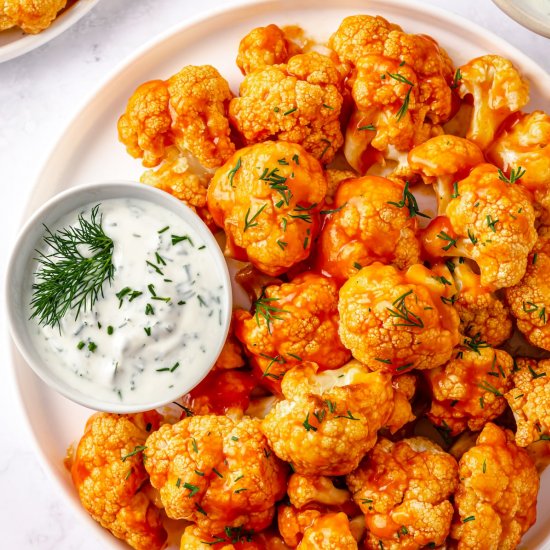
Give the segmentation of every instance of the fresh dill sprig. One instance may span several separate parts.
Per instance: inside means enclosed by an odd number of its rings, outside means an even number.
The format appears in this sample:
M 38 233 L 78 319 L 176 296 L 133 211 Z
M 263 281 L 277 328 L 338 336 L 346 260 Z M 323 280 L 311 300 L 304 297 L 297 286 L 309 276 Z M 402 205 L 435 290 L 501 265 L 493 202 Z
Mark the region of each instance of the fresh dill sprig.
M 32 288 L 33 293 L 31 302 L 32 318 L 37 318 L 40 325 L 56 327 L 60 325 L 61 320 L 69 310 L 75 310 L 75 319 L 77 319 L 81 311 L 91 310 L 96 301 L 103 296 L 103 284 L 107 281 L 111 284 L 115 269 L 112 260 L 114 245 L 112 239 L 105 234 L 102 227 L 102 216 L 99 212 L 99 204 L 92 209 L 89 220 L 80 213 L 77 225 L 59 229 L 54 233 L 45 225 L 44 242 L 54 251 L 46 254 L 37 250 L 39 265 Z
M 426 214 L 420 212 L 417 201 L 414 195 L 410 192 L 409 187 L 409 182 L 407 181 L 404 187 L 402 200 L 398 202 L 389 201 L 386 203 L 395 206 L 399 208 L 407 208 L 409 212 L 409 217 L 419 216 L 426 218 L 431 218 Z
M 271 334 L 271 324 L 273 320 L 282 320 L 280 313 L 287 313 L 287 311 L 274 305 L 273 302 L 277 302 L 279 298 L 269 298 L 262 294 L 254 303 L 256 323 L 260 327 L 260 317 L 264 318 L 269 333 Z

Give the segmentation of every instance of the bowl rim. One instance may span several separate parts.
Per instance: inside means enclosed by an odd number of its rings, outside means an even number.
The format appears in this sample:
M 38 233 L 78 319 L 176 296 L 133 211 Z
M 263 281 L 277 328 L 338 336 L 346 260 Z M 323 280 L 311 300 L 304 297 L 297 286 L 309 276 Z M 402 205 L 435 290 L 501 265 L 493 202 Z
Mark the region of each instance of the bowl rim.
M 158 408 L 171 403 L 190 391 L 206 377 L 219 356 L 226 341 L 232 316 L 232 288 L 229 270 L 222 251 L 210 229 L 190 207 L 168 193 L 148 185 L 128 180 L 114 180 L 105 182 L 88 183 L 67 189 L 55 195 L 34 212 L 21 228 L 14 242 L 7 265 L 4 289 L 8 330 L 16 346 L 26 363 L 44 383 L 65 397 L 76 403 L 94 410 L 119 414 L 134 413 Z M 127 404 L 95 397 L 92 392 L 85 392 L 73 387 L 62 378 L 52 372 L 46 361 L 39 360 L 39 353 L 33 353 L 24 338 L 28 333 L 28 322 L 22 321 L 21 312 L 13 286 L 21 287 L 24 280 L 15 277 L 30 260 L 37 244 L 33 234 L 38 230 L 38 226 L 44 226 L 43 220 L 51 214 L 58 219 L 84 205 L 95 202 L 94 194 L 98 195 L 97 201 L 101 202 L 101 196 L 109 195 L 104 200 L 119 198 L 132 198 L 146 201 L 169 209 L 190 225 L 204 240 L 221 276 L 222 291 L 222 330 L 218 341 L 209 341 L 209 346 L 214 348 L 212 364 L 207 368 L 197 370 L 185 386 L 174 384 L 174 390 L 166 394 L 168 397 L 153 401 Z
M 544 37 L 550 38 L 550 18 L 548 19 L 546 24 L 542 22 L 524 9 L 523 10 L 520 3 L 507 0 L 493 0 L 494 3 L 507 15 L 521 25 Z

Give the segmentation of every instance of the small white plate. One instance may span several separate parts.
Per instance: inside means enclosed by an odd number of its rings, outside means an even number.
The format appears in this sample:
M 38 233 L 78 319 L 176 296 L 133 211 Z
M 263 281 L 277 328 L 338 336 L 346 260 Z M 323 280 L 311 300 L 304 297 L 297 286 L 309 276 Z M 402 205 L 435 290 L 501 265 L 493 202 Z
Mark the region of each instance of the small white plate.
M 523 26 L 543 36 L 550 38 L 550 0 L 492 0 L 496 5 L 509 16 Z
M 38 34 L 26 34 L 20 29 L 16 27 L 0 32 L 0 63 L 20 56 L 42 45 L 56 37 L 78 21 L 92 9 L 100 0 L 77 0 L 75 3 L 68 2 L 68 7 L 63 10 L 47 29 Z
M 240 0 L 238 5 L 232 4 L 183 22 L 146 44 L 120 65 L 92 92 L 53 149 L 36 182 L 26 212 L 27 218 L 45 201 L 59 191 L 91 181 L 122 179 L 138 180 L 144 169 L 139 161 L 130 157 L 117 138 L 117 119 L 124 110 L 129 97 L 138 85 L 146 80 L 169 77 L 187 64 L 212 64 L 222 73 L 235 93 L 243 78 L 235 63 L 239 41 L 252 28 L 270 23 L 282 25 L 299 24 L 315 39 L 326 40 L 345 16 L 359 13 L 378 14 L 400 25 L 408 32 L 429 34 L 439 41 L 458 66 L 474 57 L 489 53 L 499 54 L 511 60 L 531 83 L 531 100 L 527 110 L 539 108 L 550 112 L 550 76 L 537 64 L 498 36 L 466 19 L 433 6 L 405 0 Z M 94 522 L 80 504 L 69 475 L 63 464 L 67 446 L 82 435 L 86 419 L 93 412 L 67 400 L 44 385 L 27 365 L 16 349 L 11 346 L 12 370 L 24 417 L 27 421 L 41 462 L 59 487 L 77 516 L 92 526 Z M 543 473 L 539 495 L 537 522 L 523 539 L 521 547 L 531 550 L 550 550 L 550 468 Z M 128 548 L 96 524 L 96 531 L 105 550 Z M 172 544 L 168 550 L 176 550 L 180 545 Z

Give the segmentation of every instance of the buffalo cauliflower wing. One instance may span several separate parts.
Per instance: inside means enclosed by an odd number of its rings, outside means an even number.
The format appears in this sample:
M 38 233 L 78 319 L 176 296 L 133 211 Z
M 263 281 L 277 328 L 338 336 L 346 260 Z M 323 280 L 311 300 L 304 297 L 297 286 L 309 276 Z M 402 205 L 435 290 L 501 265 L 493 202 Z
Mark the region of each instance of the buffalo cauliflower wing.
M 516 420 L 517 430 L 515 436 L 516 444 L 521 447 L 525 447 L 533 442 L 550 438 L 550 360 L 541 360 L 538 364 L 535 359 L 519 358 L 516 362 L 517 368 L 513 374 L 513 382 L 514 386 L 505 396 Z
M 538 110 L 528 114 L 522 113 L 515 117 L 511 124 L 505 123 L 488 149 L 487 154 L 489 161 L 501 168 L 507 178 L 516 180 L 521 185 L 532 192 L 536 202 L 543 208 L 545 223 L 550 223 L 550 180 L 548 174 L 550 174 L 550 116 L 542 111 Z
M 317 266 L 325 273 L 343 282 L 360 269 L 375 262 L 390 263 L 403 270 L 419 261 L 420 245 L 416 237 L 417 225 L 414 211 L 400 206 L 406 193 L 400 185 L 390 180 L 374 176 L 344 180 L 339 187 L 331 209 L 335 210 L 326 221 L 321 232 L 318 245 Z
M 270 524 L 273 516 L 275 502 L 284 495 L 286 488 L 286 468 L 269 449 L 266 439 L 259 430 L 259 420 L 246 417 L 236 422 L 225 416 L 207 415 L 188 417 L 173 425 L 166 424 L 148 437 L 144 453 L 145 463 L 152 485 L 159 490 L 161 499 L 168 516 L 175 519 L 184 519 L 195 522 L 201 530 L 210 535 L 220 535 L 227 529 L 262 530 Z
M 320 504 L 328 506 L 342 506 L 346 504 L 350 498 L 349 490 L 336 488 L 333 482 L 330 478 L 325 476 L 309 475 L 295 473 L 290 476 L 288 484 L 287 493 L 291 504 L 297 509 L 301 509 L 310 504 Z
M 313 240 L 318 232 L 319 214 L 327 189 L 327 185 L 320 163 L 300 146 L 292 143 L 270 141 L 241 149 L 221 168 L 215 173 L 208 190 L 208 206 L 216 224 L 224 229 L 227 237 L 226 254 L 237 259 L 250 262 L 259 270 L 269 275 L 278 276 L 309 256 Z
M 284 31 L 274 24 L 270 24 L 265 27 L 257 27 L 252 30 L 240 41 L 238 54 L 236 62 L 242 73 L 246 75 L 256 70 L 261 69 L 267 66 L 283 64 L 287 63 L 290 58 L 301 53 L 299 46 L 296 44 L 285 35 Z
M 310 526 L 306 528 L 303 534 L 303 538 L 296 548 L 296 550 L 357 550 L 358 547 L 357 542 L 351 533 L 349 520 L 343 512 L 324 514 L 314 520 Z
M 482 164 L 475 167 L 466 178 L 456 182 L 455 191 L 448 204 L 445 212 L 446 216 L 435 218 L 423 232 L 422 243 L 427 254 L 434 257 L 444 257 L 461 256 L 471 259 L 477 263 L 480 271 L 480 281 L 483 286 L 493 290 L 517 284 L 524 275 L 527 264 L 527 258 L 536 241 L 537 235 L 534 225 L 535 215 L 533 207 L 527 192 L 518 185 L 511 184 L 501 177 L 496 167 L 489 164 Z
M 517 547 L 523 535 L 536 520 L 536 503 L 539 486 L 539 476 L 532 460 L 525 451 L 515 444 L 512 433 L 502 429 L 491 423 L 487 423 L 477 440 L 476 445 L 467 451 L 459 461 L 459 471 L 460 481 L 455 496 L 455 508 L 457 513 L 451 530 L 451 538 L 457 541 L 458 550 L 512 550 Z
M 277 403 L 262 422 L 262 430 L 275 454 L 292 465 L 295 472 L 307 475 L 344 475 L 353 470 L 367 451 L 375 444 L 378 430 L 385 425 L 391 414 L 394 404 L 394 392 L 389 374 L 380 372 L 370 372 L 363 366 L 354 362 L 339 369 L 318 373 L 318 366 L 313 363 L 304 363 L 286 372 L 282 382 L 282 391 L 285 399 Z
M 449 532 L 453 515 L 453 507 L 449 499 L 458 484 L 458 470 L 456 460 L 431 441 L 420 436 L 393 443 L 385 438 L 380 440 L 355 471 L 349 474 L 346 479 L 354 499 L 366 516 L 367 536 L 364 547 L 371 550 L 404 550 L 416 550 L 424 547 L 439 546 L 444 543 Z
M 149 432 L 157 429 L 162 417 L 154 411 L 131 415 L 122 415 L 103 413 L 97 413 L 88 420 L 84 433 L 76 449 L 71 468 L 72 479 L 82 504 L 89 514 L 102 526 L 137 550 L 160 550 L 163 546 L 167 536 L 160 519 L 159 511 L 141 489 L 148 478 L 143 461 L 143 452 L 146 447 L 145 443 Z
M 363 174 L 375 164 L 398 163 L 393 174 L 404 177 L 410 173 L 406 161 L 406 152 L 427 139 L 442 132 L 440 124 L 449 119 L 453 111 L 452 89 L 453 73 L 452 63 L 444 50 L 429 36 L 405 33 L 399 26 L 391 24 L 383 18 L 360 15 L 346 18 L 329 40 L 329 45 L 343 61 L 351 64 L 354 68 L 347 82 L 355 103 L 355 108 L 346 132 L 345 153 L 347 159 L 354 168 Z
M 26 34 L 37 34 L 49 27 L 58 14 L 67 5 L 67 0 L 5 0 L 0 7 L 0 31 L 15 26 L 19 26 Z
M 339 118 L 343 100 L 341 92 L 342 78 L 335 63 L 328 57 L 315 52 L 292 56 L 286 64 L 266 66 L 247 75 L 240 87 L 240 95 L 232 100 L 230 106 L 230 117 L 233 124 L 242 135 L 247 145 L 267 140 L 281 140 L 299 144 L 323 164 L 329 163 L 343 142 Z
M 314 273 L 306 273 L 297 276 L 288 283 L 280 285 L 271 285 L 265 288 L 262 295 L 254 304 L 255 311 L 254 315 L 244 310 L 237 310 L 235 314 L 235 335 L 245 346 L 252 359 L 252 364 L 261 380 L 271 388 L 277 390 L 280 386 L 280 381 L 287 370 L 303 361 L 314 361 L 323 369 L 340 367 L 349 359 L 350 355 L 341 342 L 338 333 L 339 320 L 338 313 L 338 289 L 334 280 Z
M 425 376 L 431 388 L 433 397 L 428 416 L 433 423 L 451 435 L 456 435 L 468 428 L 473 431 L 481 430 L 487 421 L 494 419 L 506 409 L 506 402 L 504 395 L 512 386 L 513 359 L 505 351 L 493 349 L 485 343 L 476 338 L 465 338 L 462 350 L 457 353 L 456 357 L 443 366 L 426 372 Z
M 529 100 L 529 86 L 510 61 L 497 55 L 485 55 L 474 59 L 459 68 L 460 77 L 458 91 L 461 97 L 472 96 L 473 108 L 466 138 L 475 143 L 483 150 L 487 149 L 494 137 L 501 123 L 511 114 L 520 110 Z
M 144 83 L 134 92 L 129 101 L 125 112 L 118 121 L 119 138 L 126 147 L 129 154 L 136 158 L 143 158 L 143 166 L 152 167 L 156 166 L 164 159 L 166 146 L 175 144 L 181 152 L 187 152 L 192 156 L 205 168 L 215 168 L 221 166 L 236 151 L 230 136 L 229 120 L 226 116 L 229 102 L 233 96 L 226 81 L 215 68 L 209 65 L 199 66 L 188 65 L 165 81 L 157 80 Z
M 430 270 L 419 264 L 412 265 L 405 273 L 393 267 L 375 263 L 362 269 L 345 283 L 340 290 L 340 300 L 338 306 L 340 314 L 340 336 L 343 344 L 351 350 L 353 356 L 370 367 L 401 373 L 414 369 L 431 369 L 443 364 L 451 357 L 453 349 L 459 340 L 459 319 L 455 310 L 443 299 L 447 286 Z
M 448 203 L 455 194 L 455 182 L 467 176 L 473 167 L 484 162 L 483 154 L 477 145 L 465 139 L 451 135 L 444 134 L 432 138 L 412 149 L 408 155 L 409 166 L 413 172 L 420 174 L 425 184 L 433 184 L 438 201 L 438 212 L 444 215 Z
M 505 294 L 512 313 L 516 319 L 518 328 L 532 345 L 550 351 L 550 324 L 547 320 L 550 316 L 550 282 L 548 274 L 550 273 L 550 228 L 541 228 L 539 237 L 535 246 L 527 258 L 527 265 L 525 275 L 516 285 L 506 289 Z
M 461 262 L 451 263 L 453 272 L 452 276 L 458 288 L 458 292 L 452 299 L 455 308 L 459 315 L 461 323 L 460 330 L 462 334 L 471 337 L 479 336 L 480 339 L 495 347 L 500 345 L 510 337 L 513 329 L 510 310 L 497 295 L 488 288 L 481 285 L 480 275 L 475 273 L 470 265 L 466 262 Z

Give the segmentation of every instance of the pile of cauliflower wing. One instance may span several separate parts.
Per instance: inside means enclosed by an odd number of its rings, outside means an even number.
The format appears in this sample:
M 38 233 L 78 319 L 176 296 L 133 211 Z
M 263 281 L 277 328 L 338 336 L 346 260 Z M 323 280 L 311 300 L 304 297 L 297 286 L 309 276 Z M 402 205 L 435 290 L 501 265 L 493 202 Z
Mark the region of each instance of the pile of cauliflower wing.
M 550 116 L 541 111 L 525 112 L 530 85 L 511 62 L 496 55 L 485 55 L 457 67 L 433 37 L 409 33 L 381 17 L 361 15 L 345 18 L 326 44 L 315 44 L 299 28 L 270 25 L 252 30 L 240 43 L 236 62 L 244 75 L 237 96 L 214 66 L 187 66 L 166 80 L 154 80 L 137 87 L 118 123 L 119 139 L 147 169 L 141 180 L 169 192 L 195 210 L 214 232 L 225 232 L 225 255 L 244 264 L 236 279 L 251 296 L 250 308 L 236 308 L 225 348 L 206 380 L 176 403 L 182 413 L 178 421 L 155 411 L 131 415 L 97 414 L 91 418 L 70 462 L 73 480 L 83 505 L 97 522 L 136 549 L 249 549 L 397 549 L 446 548 L 495 550 L 514 549 L 535 521 L 541 457 L 550 453 L 550 345 Z

